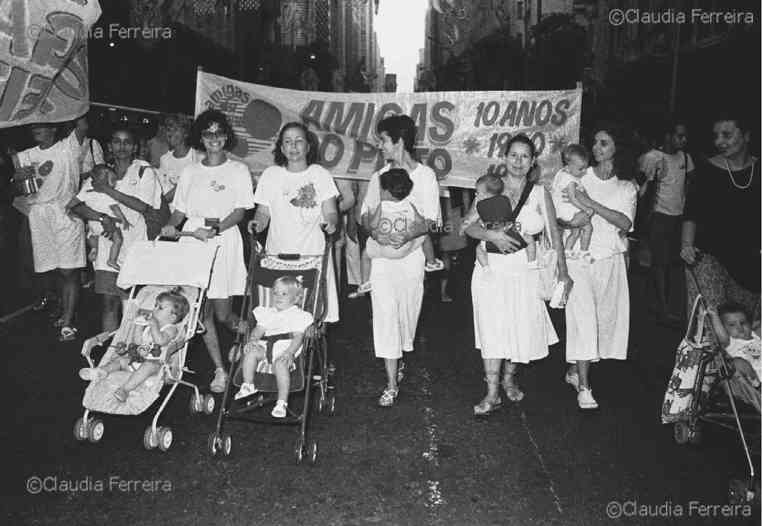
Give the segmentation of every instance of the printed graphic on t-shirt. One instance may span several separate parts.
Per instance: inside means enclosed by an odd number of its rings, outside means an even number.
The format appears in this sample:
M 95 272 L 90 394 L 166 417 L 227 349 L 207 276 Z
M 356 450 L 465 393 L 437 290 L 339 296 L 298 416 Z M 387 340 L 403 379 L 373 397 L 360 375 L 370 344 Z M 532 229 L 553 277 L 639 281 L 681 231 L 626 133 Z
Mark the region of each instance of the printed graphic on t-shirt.
M 211 188 L 216 192 L 222 191 L 226 189 L 225 185 L 218 184 L 214 179 L 210 184 Z
M 38 173 L 43 177 L 48 175 L 52 172 L 54 164 L 52 160 L 49 160 L 40 165 L 38 169 Z
M 293 206 L 301 208 L 314 208 L 317 206 L 316 197 L 316 191 L 313 183 L 310 183 L 298 189 L 297 196 L 289 201 Z

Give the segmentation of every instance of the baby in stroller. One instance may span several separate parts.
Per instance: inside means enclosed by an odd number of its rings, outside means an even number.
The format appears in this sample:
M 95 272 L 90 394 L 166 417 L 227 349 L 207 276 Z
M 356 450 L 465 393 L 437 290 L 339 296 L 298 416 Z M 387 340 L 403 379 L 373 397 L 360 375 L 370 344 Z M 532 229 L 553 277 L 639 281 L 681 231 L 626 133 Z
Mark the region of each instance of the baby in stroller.
M 120 402 L 126 402 L 130 392 L 139 386 L 147 379 L 157 373 L 166 359 L 166 355 L 169 344 L 175 340 L 179 333 L 178 324 L 184 320 L 190 309 L 188 301 L 178 288 L 160 293 L 157 297 L 154 309 L 149 316 L 135 318 L 135 324 L 143 327 L 138 339 L 140 343 L 120 344 L 113 359 L 104 365 L 97 367 L 82 368 L 79 372 L 81 378 L 88 381 L 100 380 L 117 371 L 126 371 L 131 373 L 123 385 L 114 391 L 114 397 Z
M 233 399 L 238 400 L 258 393 L 254 383 L 255 372 L 271 372 L 276 376 L 277 392 L 277 401 L 270 415 L 276 418 L 285 418 L 287 414 L 288 397 L 290 386 L 290 371 L 294 366 L 294 359 L 301 353 L 305 330 L 313 323 L 313 316 L 301 308 L 304 290 L 300 277 L 282 276 L 274 281 L 272 291 L 272 307 L 257 306 L 253 311 L 257 324 L 252 332 L 250 340 L 245 346 L 242 367 L 243 383 Z M 268 338 L 272 338 L 270 346 L 266 345 Z
M 719 344 L 732 359 L 735 372 L 732 380 L 734 389 L 739 397 L 759 410 L 760 406 L 760 379 L 762 375 L 762 359 L 760 355 L 760 345 L 759 324 L 754 332 L 744 307 L 738 303 L 730 302 L 722 305 L 716 309 L 712 307 L 707 309 Z

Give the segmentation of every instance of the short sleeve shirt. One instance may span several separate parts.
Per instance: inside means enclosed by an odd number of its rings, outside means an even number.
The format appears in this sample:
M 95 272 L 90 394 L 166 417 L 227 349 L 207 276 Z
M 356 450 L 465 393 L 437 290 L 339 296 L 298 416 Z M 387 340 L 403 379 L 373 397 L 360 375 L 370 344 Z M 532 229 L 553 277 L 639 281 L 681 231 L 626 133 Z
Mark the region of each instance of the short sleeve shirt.
M 408 198 L 422 217 L 433 222 L 438 225 L 442 224 L 441 210 L 439 199 L 439 185 L 434 172 L 431 168 L 420 163 L 409 174 L 413 187 Z M 390 169 L 389 164 L 373 174 L 369 182 L 367 192 L 362 204 L 362 215 L 371 212 L 380 204 L 380 175 Z
M 323 221 L 322 202 L 340 195 L 329 171 L 314 163 L 302 172 L 291 172 L 280 166 L 271 166 L 264 171 L 258 183 L 254 197 L 254 203 L 268 207 L 270 218 L 269 230 L 266 245 L 267 253 L 297 253 L 313 255 L 322 253 L 326 243 L 320 226 Z
M 257 321 L 257 326 L 263 327 L 265 331 L 265 336 L 294 332 L 303 333 L 313 321 L 313 315 L 294 305 L 287 309 L 280 311 L 273 307 L 256 307 L 253 311 L 254 316 Z M 283 340 L 274 343 L 274 355 L 276 355 L 290 345 L 288 340 Z
M 35 167 L 39 188 L 37 193 L 28 197 L 23 197 L 29 205 L 48 203 L 57 203 L 65 206 L 76 194 L 79 188 L 79 177 L 78 152 L 72 150 L 70 141 L 65 139 L 56 143 L 49 148 L 43 150 L 39 146 L 17 153 L 20 166 L 25 167 L 31 166 Z
M 158 174 L 159 181 L 162 188 L 162 193 L 166 194 L 176 187 L 182 170 L 187 166 L 199 162 L 204 158 L 203 154 L 192 148 L 190 148 L 185 156 L 180 158 L 175 157 L 172 151 L 170 151 L 161 156 Z
M 224 163 L 214 167 L 206 166 L 200 162 L 186 166 L 181 172 L 173 202 L 174 208 L 188 217 L 199 218 L 215 218 L 221 220 L 238 208 L 249 209 L 254 207 L 252 184 L 248 169 L 243 163 L 229 159 Z

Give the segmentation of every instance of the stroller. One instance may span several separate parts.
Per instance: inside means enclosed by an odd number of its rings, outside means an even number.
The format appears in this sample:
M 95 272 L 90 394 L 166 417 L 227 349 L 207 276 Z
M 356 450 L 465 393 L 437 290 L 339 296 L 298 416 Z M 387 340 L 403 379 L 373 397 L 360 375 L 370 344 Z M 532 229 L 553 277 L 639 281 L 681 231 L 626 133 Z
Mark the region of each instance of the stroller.
M 142 329 L 138 324 L 142 311 L 152 310 L 159 294 L 174 288 L 186 298 L 190 307 L 188 314 L 177 326 L 179 330 L 173 341 L 169 344 L 159 371 L 133 390 L 125 402 L 118 401 L 114 396 L 115 390 L 125 382 L 130 373 L 126 371 L 115 371 L 102 379 L 92 381 L 86 389 L 83 400 L 84 414 L 75 422 L 74 435 L 77 440 L 100 441 L 104 433 L 104 421 L 93 417 L 92 412 L 121 415 L 137 415 L 143 413 L 156 401 L 165 385 L 171 386 L 143 436 L 143 444 L 147 450 L 158 448 L 166 452 L 172 444 L 173 434 L 170 427 L 156 425 L 159 417 L 179 385 L 183 385 L 193 389 L 190 404 L 190 412 L 212 414 L 215 408 L 215 399 L 210 393 L 202 397 L 197 386 L 184 380 L 185 364 L 189 340 L 198 332 L 199 321 L 218 248 L 212 245 L 184 244 L 169 242 L 138 242 L 131 247 L 118 278 L 118 286 L 131 289 L 119 329 L 113 332 L 104 332 L 86 340 L 80 352 L 90 367 L 94 367 L 92 350 L 110 342 L 98 365 L 105 365 L 121 352 L 125 345 L 135 342 L 135 336 Z
M 662 409 L 662 423 L 674 425 L 674 439 L 679 444 L 699 444 L 702 438 L 702 425 L 706 423 L 737 431 L 748 466 L 748 475 L 743 479 L 732 479 L 729 484 L 729 499 L 731 503 L 742 504 L 760 500 L 760 481 L 751 456 L 759 457 L 760 427 L 760 413 L 750 405 L 739 407 L 736 400 L 739 396 L 738 388 L 734 384 L 734 369 L 731 359 L 717 343 L 718 339 L 707 316 L 707 306 L 699 289 L 699 294 L 693 305 L 685 336 L 679 345 L 674 369 L 667 388 Z M 689 266 L 689 272 L 698 286 L 695 275 Z M 727 399 L 727 405 L 722 404 Z
M 331 416 L 335 411 L 335 395 L 329 381 L 329 369 L 327 355 L 327 343 L 323 321 L 326 311 L 326 270 L 333 245 L 327 237 L 323 254 L 267 254 L 256 240 L 252 239 L 246 291 L 241 310 L 241 319 L 246 321 L 247 329 L 244 335 L 239 334 L 230 352 L 229 382 L 223 395 L 215 430 L 208 436 L 208 449 L 212 455 L 229 455 L 232 447 L 232 436 L 224 430 L 229 420 L 267 424 L 296 425 L 300 429 L 294 449 L 297 465 L 305 458 L 314 464 L 317 458 L 317 441 L 308 439 L 311 403 L 315 405 L 316 411 Z M 301 352 L 294 360 L 295 365 L 290 374 L 290 393 L 303 393 L 302 409 L 297 413 L 291 412 L 290 407 L 297 407 L 290 402 L 287 416 L 283 418 L 271 417 L 269 409 L 277 399 L 277 386 L 272 371 L 258 369 L 254 376 L 254 383 L 258 392 L 251 396 L 233 401 L 233 390 L 240 386 L 242 381 L 242 351 L 255 325 L 252 312 L 254 306 L 271 306 L 273 282 L 283 275 L 299 276 L 303 286 L 302 309 L 313 315 L 313 322 L 304 333 Z M 268 356 L 272 356 L 272 347 L 277 340 L 291 339 L 290 333 L 263 337 L 268 347 Z M 317 390 L 317 400 L 313 399 L 313 389 Z

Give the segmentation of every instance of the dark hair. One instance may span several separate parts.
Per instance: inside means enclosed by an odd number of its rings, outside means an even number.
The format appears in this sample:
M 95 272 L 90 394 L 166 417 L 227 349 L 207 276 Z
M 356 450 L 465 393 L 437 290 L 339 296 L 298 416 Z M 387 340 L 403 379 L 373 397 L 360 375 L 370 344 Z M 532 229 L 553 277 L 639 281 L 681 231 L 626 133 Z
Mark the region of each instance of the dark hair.
M 750 319 L 749 314 L 745 306 L 737 302 L 733 301 L 729 301 L 720 305 L 717 310 L 720 317 L 727 314 L 742 313 L 748 320 Z
M 182 293 L 180 288 L 176 287 L 169 291 L 166 291 L 159 294 L 156 299 L 157 302 L 164 301 L 169 301 L 172 305 L 172 311 L 176 318 L 176 323 L 181 322 L 187 315 L 190 309 L 188 301 Z
M 92 168 L 91 172 L 91 177 L 99 177 L 102 175 L 106 177 L 112 175 L 116 177 L 115 171 L 109 166 L 105 164 L 97 164 Z
M 163 120 L 163 124 L 166 128 L 170 128 L 174 127 L 179 128 L 185 131 L 186 136 L 186 142 L 190 136 L 193 123 L 193 119 L 188 116 L 183 114 L 178 113 L 176 114 L 170 114 L 165 116 Z
M 576 157 L 588 163 L 590 158 L 588 152 L 582 145 L 578 144 L 571 144 L 566 146 L 562 152 L 562 161 L 564 165 L 569 164 L 571 157 Z
M 596 134 L 600 132 L 604 132 L 612 138 L 616 149 L 614 156 L 612 160 L 613 166 L 613 172 L 616 177 L 621 180 L 630 180 L 634 178 L 635 172 L 635 161 L 630 151 L 630 146 L 625 133 L 621 127 L 612 122 L 602 122 L 593 127 L 593 132 L 591 136 L 591 141 L 593 141 Z
M 475 185 L 484 184 L 488 192 L 492 195 L 501 195 L 504 190 L 504 183 L 502 179 L 498 176 L 494 174 L 489 173 L 484 175 L 483 175 L 477 179 Z
M 714 115 L 712 122 L 713 125 L 719 122 L 724 122 L 726 121 L 733 122 L 742 134 L 750 133 L 751 130 L 749 120 L 746 116 L 746 113 L 740 110 L 732 108 L 729 108 L 721 111 Z
M 286 131 L 293 128 L 300 129 L 303 133 L 308 146 L 308 150 L 306 156 L 306 161 L 308 166 L 316 163 L 318 158 L 318 152 L 319 146 L 316 135 L 310 131 L 304 123 L 293 121 L 284 125 L 281 129 L 274 147 L 273 153 L 275 165 L 284 166 L 287 164 L 287 159 L 282 152 L 283 138 Z
M 379 182 L 381 189 L 388 191 L 396 200 L 401 200 L 409 195 L 413 187 L 413 183 L 406 170 L 399 168 L 395 168 L 387 170 L 380 175 Z
M 201 151 L 206 151 L 201 139 L 201 134 L 214 123 L 218 124 L 226 136 L 224 149 L 229 150 L 235 146 L 236 142 L 235 134 L 226 115 L 221 111 L 213 109 L 208 109 L 200 114 L 196 119 L 191 128 L 190 144 Z
M 116 124 L 111 130 L 110 137 L 112 138 L 118 133 L 124 133 L 130 135 L 135 145 L 138 145 L 140 136 L 134 129 L 129 126 L 125 124 Z
M 409 154 L 413 155 L 414 151 L 416 136 L 416 129 L 415 122 L 408 115 L 395 115 L 385 118 L 378 122 L 376 129 L 379 136 L 385 131 L 395 145 L 401 138 L 405 149 Z

